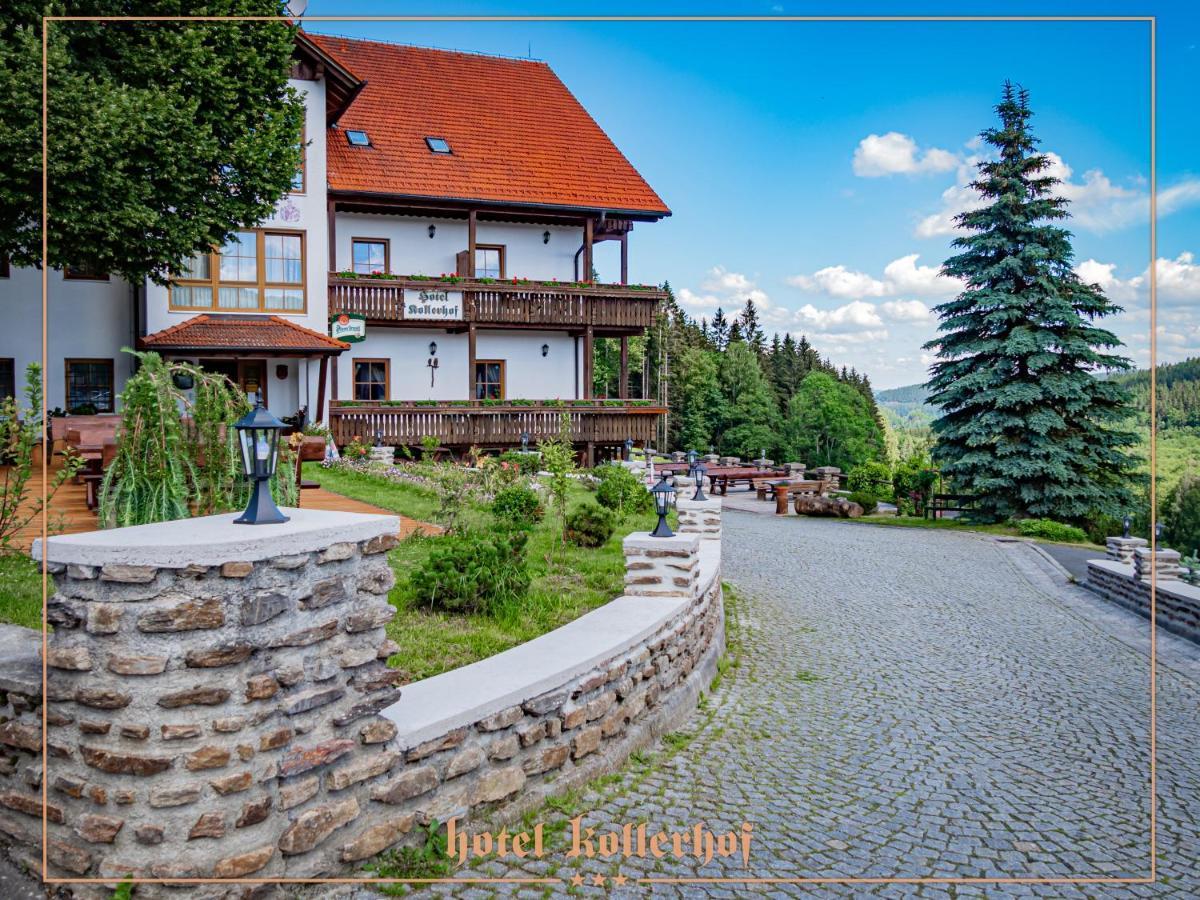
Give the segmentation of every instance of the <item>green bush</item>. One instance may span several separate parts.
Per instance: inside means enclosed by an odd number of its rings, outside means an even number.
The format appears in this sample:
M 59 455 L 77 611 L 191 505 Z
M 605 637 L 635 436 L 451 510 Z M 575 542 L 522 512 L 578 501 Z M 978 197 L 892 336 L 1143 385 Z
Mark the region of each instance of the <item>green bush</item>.
M 524 484 L 512 484 L 498 491 L 492 500 L 491 512 L 500 521 L 517 528 L 531 528 L 544 517 L 544 510 L 537 492 Z
M 528 590 L 531 580 L 526 559 L 527 532 L 506 530 L 492 533 L 465 532 L 436 538 L 434 547 L 427 558 L 409 577 L 415 597 L 423 605 L 452 612 L 489 612 L 505 600 L 522 597 Z
M 649 512 L 653 507 L 653 498 L 645 486 L 637 476 L 629 470 L 619 464 L 610 464 L 597 467 L 593 473 L 600 479 L 596 499 L 600 505 L 614 512 L 620 518 L 636 513 Z
M 1025 536 L 1054 541 L 1075 542 L 1079 543 L 1086 542 L 1088 537 L 1086 532 L 1081 528 L 1047 519 L 1022 519 L 1015 522 L 1018 531 Z
M 1109 536 L 1121 536 L 1124 527 L 1122 520 L 1103 513 L 1094 513 L 1087 516 L 1082 526 L 1090 542 L 1105 546 L 1106 541 Z
M 566 518 L 565 536 L 568 541 L 580 547 L 595 548 L 602 546 L 613 534 L 616 522 L 615 515 L 609 510 L 594 503 L 589 502 L 573 510 Z
M 1166 546 L 1176 549 L 1183 554 L 1190 554 L 1200 546 L 1200 475 L 1190 471 L 1182 477 L 1174 489 L 1165 494 L 1160 504 L 1160 516 L 1163 522 L 1163 541 Z
M 498 458 L 501 462 L 505 462 L 516 467 L 522 475 L 534 475 L 539 471 L 541 463 L 539 454 L 532 451 L 527 452 L 512 450 L 500 454 Z
M 870 515 L 875 513 L 878 508 L 878 498 L 874 493 L 867 491 L 852 491 L 847 498 L 850 502 L 859 504 L 863 509 L 864 515 Z
M 851 469 L 847 477 L 847 489 L 853 493 L 870 495 L 877 500 L 891 497 L 893 493 L 892 472 L 890 467 L 885 463 L 874 461 L 867 461 Z

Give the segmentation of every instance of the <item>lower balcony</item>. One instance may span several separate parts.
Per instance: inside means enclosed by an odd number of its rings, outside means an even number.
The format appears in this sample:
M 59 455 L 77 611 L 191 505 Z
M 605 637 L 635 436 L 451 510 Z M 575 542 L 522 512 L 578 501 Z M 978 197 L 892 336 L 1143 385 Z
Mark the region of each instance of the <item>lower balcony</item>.
M 461 450 L 474 446 L 485 450 L 520 446 L 522 433 L 528 434 L 532 447 L 540 440 L 558 435 L 563 414 L 567 416 L 571 441 L 586 451 L 611 450 L 621 447 L 628 438 L 642 446 L 654 443 L 659 419 L 666 410 L 652 401 L 578 400 L 550 401 L 387 401 L 383 402 L 333 401 L 330 412 L 330 425 L 335 441 L 342 446 L 356 437 L 371 442 L 378 433 L 388 445 L 417 447 L 426 436 L 436 438 L 442 446 Z

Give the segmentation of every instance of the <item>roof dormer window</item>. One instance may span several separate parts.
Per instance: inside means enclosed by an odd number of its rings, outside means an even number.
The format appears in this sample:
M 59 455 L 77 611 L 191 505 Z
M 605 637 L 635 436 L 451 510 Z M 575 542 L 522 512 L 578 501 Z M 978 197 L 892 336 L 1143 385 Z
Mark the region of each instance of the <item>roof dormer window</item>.
M 367 147 L 371 146 L 370 140 L 367 132 L 360 130 L 348 130 L 346 130 L 346 135 L 349 145 L 356 147 Z
M 437 154 L 451 154 L 452 151 L 448 141 L 441 137 L 431 136 L 426 136 L 425 141 L 430 151 Z

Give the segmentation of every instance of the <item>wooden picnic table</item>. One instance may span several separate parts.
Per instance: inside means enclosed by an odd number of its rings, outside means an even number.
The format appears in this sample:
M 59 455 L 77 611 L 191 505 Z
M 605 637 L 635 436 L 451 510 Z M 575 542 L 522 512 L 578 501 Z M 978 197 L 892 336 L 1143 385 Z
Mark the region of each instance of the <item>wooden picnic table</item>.
M 713 493 L 727 494 L 729 486 L 743 480 L 751 488 L 757 479 L 782 477 L 785 473 L 779 469 L 741 466 L 728 466 L 710 468 L 707 473 L 711 480 Z

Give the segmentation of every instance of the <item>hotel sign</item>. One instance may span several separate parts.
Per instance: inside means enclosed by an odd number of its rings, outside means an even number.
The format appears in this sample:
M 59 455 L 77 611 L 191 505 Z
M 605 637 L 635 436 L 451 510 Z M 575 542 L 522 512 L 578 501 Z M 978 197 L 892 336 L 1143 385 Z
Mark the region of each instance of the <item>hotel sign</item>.
M 408 320 L 463 320 L 463 292 L 438 289 L 423 289 L 415 292 L 415 296 L 409 295 L 406 299 L 404 310 L 404 318 Z

